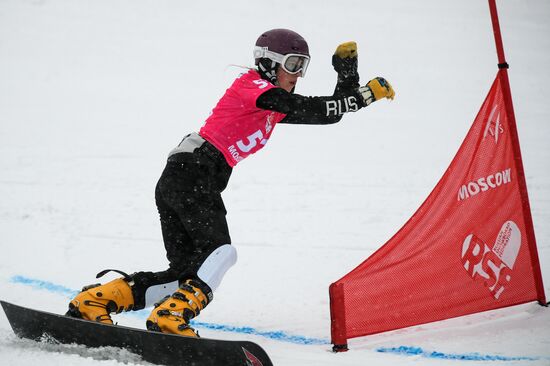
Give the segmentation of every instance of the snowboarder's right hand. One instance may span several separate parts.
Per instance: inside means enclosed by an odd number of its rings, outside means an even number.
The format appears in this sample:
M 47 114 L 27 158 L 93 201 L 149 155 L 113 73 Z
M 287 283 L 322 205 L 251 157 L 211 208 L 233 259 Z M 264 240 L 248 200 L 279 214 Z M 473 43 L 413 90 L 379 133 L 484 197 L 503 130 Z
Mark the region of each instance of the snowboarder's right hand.
M 364 105 L 367 106 L 373 102 L 383 98 L 385 98 L 393 100 L 395 96 L 395 93 L 391 85 L 388 81 L 381 77 L 376 77 L 367 83 L 366 85 L 359 88 L 359 91 L 363 99 Z
M 348 84 L 346 85 L 357 87 L 359 82 L 359 75 L 357 69 L 358 61 L 357 44 L 353 41 L 340 44 L 332 57 L 332 64 L 335 70 L 338 74 L 338 82 Z

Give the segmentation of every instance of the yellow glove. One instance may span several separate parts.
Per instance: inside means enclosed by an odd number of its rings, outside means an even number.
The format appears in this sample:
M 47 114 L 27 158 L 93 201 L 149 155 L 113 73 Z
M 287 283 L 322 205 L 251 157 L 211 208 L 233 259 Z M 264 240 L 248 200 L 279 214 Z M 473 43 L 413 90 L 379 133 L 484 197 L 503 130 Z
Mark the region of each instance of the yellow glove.
M 342 59 L 345 58 L 356 58 L 357 56 L 357 46 L 356 42 L 352 41 L 348 42 L 346 42 L 339 45 L 335 51 L 335 55 Z
M 392 87 L 388 81 L 381 77 L 376 78 L 371 80 L 366 85 L 359 88 L 359 91 L 363 97 L 364 105 L 367 106 L 373 102 L 383 98 L 385 98 L 393 100 L 395 96 L 395 93 Z
M 355 88 L 359 86 L 359 75 L 357 71 L 358 60 L 357 45 L 355 41 L 351 41 L 340 44 L 332 57 L 332 64 L 335 70 L 338 74 L 338 82 L 342 85 L 347 85 Z

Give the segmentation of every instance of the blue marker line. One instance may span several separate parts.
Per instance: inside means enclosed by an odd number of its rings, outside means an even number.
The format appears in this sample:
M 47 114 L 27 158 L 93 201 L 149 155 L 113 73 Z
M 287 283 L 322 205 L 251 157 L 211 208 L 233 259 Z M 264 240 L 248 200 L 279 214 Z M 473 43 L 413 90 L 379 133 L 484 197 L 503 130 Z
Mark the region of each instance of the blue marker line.
M 71 298 L 71 300 L 74 297 L 80 292 L 75 290 L 67 288 L 63 286 L 52 283 L 51 282 L 28 278 L 23 276 L 18 275 L 11 278 L 11 282 L 26 285 L 38 289 L 44 290 Z
M 250 327 L 240 327 L 221 324 L 207 323 L 192 321 L 192 325 L 195 326 L 213 330 L 228 332 L 233 332 L 243 334 L 247 334 L 259 336 L 271 339 L 290 343 L 306 345 L 327 345 L 331 343 L 327 339 L 315 338 L 311 338 L 303 336 L 289 334 L 283 331 L 263 331 Z
M 327 339 L 317 338 L 312 338 L 299 335 L 293 335 L 283 331 L 263 331 L 252 327 L 242 326 L 236 326 L 221 324 L 192 321 L 192 325 L 198 328 L 203 328 L 212 330 L 244 334 L 255 335 L 274 340 L 297 344 L 308 345 L 327 345 L 331 343 Z M 26 285 L 36 289 L 44 290 L 67 297 L 71 299 L 80 292 L 60 285 L 37 279 L 28 278 L 20 275 L 11 277 L 11 282 L 14 283 Z M 150 312 L 144 311 L 135 311 L 127 314 L 145 319 Z
M 523 356 L 515 357 L 495 355 L 485 355 L 477 353 L 457 354 L 444 353 L 435 351 L 428 351 L 418 347 L 400 346 L 398 347 L 383 347 L 376 349 L 376 352 L 397 354 L 407 356 L 418 356 L 435 359 L 474 361 L 533 361 L 543 359 L 540 357 L 533 357 Z M 305 345 L 327 345 L 331 343 L 327 339 L 317 338 L 313 338 L 297 335 L 293 335 L 283 331 L 264 331 L 256 329 L 252 327 L 227 325 L 194 321 L 192 325 L 196 327 L 219 331 L 253 335 L 264 337 L 270 339 L 289 343 Z M 18 275 L 11 278 L 11 282 L 26 285 L 36 289 L 44 290 L 70 298 L 75 296 L 80 292 L 75 290 L 43 280 L 29 278 Z M 145 319 L 149 313 L 145 310 L 127 313 L 130 315 Z
M 408 356 L 418 356 L 435 359 L 455 360 L 472 361 L 533 361 L 540 360 L 540 357 L 536 357 L 520 356 L 516 357 L 512 356 L 487 355 L 476 353 L 457 354 L 437 352 L 438 351 L 427 351 L 419 347 L 400 346 L 398 347 L 383 347 L 376 350 L 377 352 L 398 354 Z
M 329 345 L 330 343 L 328 339 L 317 338 L 313 338 L 297 335 L 293 335 L 283 331 L 263 331 L 252 327 L 244 326 L 237 326 L 215 323 L 210 323 L 191 320 L 191 325 L 194 327 L 218 331 L 219 331 L 253 335 L 294 344 L 309 345 Z M 124 314 L 145 320 L 149 315 L 150 311 L 146 310 L 140 310 Z

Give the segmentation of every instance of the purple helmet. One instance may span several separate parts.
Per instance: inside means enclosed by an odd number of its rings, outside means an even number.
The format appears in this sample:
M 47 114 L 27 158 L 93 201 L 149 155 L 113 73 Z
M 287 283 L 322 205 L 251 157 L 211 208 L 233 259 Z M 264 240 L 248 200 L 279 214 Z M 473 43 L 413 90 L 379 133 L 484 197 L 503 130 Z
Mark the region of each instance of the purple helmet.
M 310 57 L 308 45 L 304 38 L 294 31 L 286 29 L 273 29 L 265 32 L 257 39 L 254 50 L 255 63 L 258 67 L 261 74 L 273 82 L 276 82 L 276 71 L 280 64 L 286 72 L 293 74 L 300 73 L 304 77 Z
M 269 51 L 275 52 L 284 55 L 291 53 L 304 55 L 310 57 L 308 45 L 304 38 L 294 31 L 286 29 L 273 29 L 263 33 L 256 41 L 256 47 L 267 47 Z M 256 65 L 259 61 L 259 58 L 256 58 Z

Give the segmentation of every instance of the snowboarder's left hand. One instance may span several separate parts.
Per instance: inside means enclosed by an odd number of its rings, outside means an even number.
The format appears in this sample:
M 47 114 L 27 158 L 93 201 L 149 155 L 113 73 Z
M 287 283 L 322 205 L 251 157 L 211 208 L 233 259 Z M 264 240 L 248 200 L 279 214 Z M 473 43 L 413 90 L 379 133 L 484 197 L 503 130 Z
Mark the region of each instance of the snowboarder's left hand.
M 360 87 L 359 90 L 363 98 L 364 105 L 367 106 L 373 102 L 383 98 L 385 98 L 393 100 L 395 96 L 395 93 L 390 83 L 385 79 L 381 77 L 376 77 L 370 81 L 364 86 Z
M 357 44 L 353 41 L 340 44 L 332 57 L 332 64 L 335 70 L 338 74 L 338 83 L 344 83 L 351 86 L 358 86 L 359 80 L 359 75 L 357 70 L 358 66 L 358 61 Z

